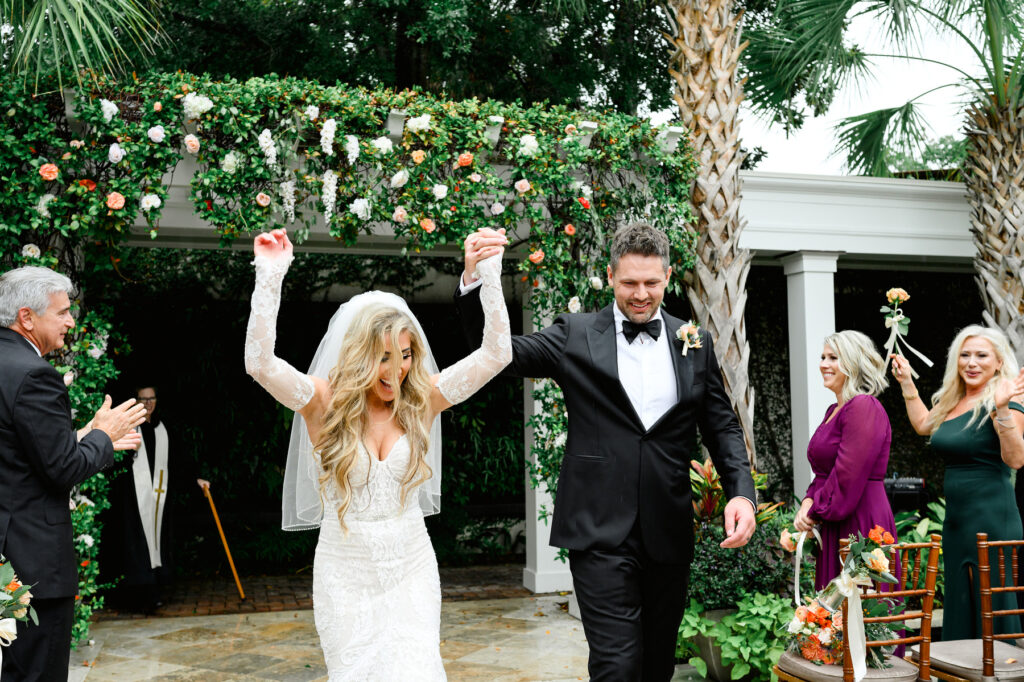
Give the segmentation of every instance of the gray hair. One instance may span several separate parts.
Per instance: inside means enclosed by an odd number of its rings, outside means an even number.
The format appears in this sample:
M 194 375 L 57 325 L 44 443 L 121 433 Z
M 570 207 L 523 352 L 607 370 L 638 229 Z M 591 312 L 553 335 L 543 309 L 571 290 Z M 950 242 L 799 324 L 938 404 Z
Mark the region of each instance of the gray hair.
M 877 396 L 889 385 L 885 373 L 885 363 L 871 339 L 863 333 L 852 330 L 842 330 L 826 337 L 824 343 L 836 353 L 840 372 L 847 377 L 842 388 L 842 397 L 845 402 L 858 394 Z
M 10 328 L 15 323 L 19 309 L 26 307 L 41 315 L 48 309 L 52 295 L 58 293 L 67 293 L 69 297 L 73 297 L 75 289 L 70 279 L 64 275 L 47 268 L 31 266 L 25 266 L 8 271 L 0 276 L 0 326 Z
M 610 264 L 612 271 L 616 270 L 620 259 L 627 254 L 635 254 L 643 256 L 655 256 L 660 258 L 664 269 L 668 271 L 670 260 L 670 243 L 664 232 L 645 222 L 634 222 L 618 229 L 613 236 L 610 252 Z

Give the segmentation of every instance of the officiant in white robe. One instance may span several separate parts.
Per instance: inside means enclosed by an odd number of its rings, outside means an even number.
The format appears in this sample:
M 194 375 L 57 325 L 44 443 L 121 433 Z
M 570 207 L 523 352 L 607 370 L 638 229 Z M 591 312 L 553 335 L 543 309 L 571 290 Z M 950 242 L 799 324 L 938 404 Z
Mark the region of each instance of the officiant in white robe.
M 157 393 L 153 385 L 137 388 L 136 397 L 146 408 L 146 420 L 139 428 L 142 438 L 142 446 L 123 461 L 113 486 L 107 537 L 111 541 L 104 568 L 105 576 L 123 576 L 116 589 L 115 600 L 121 608 L 150 613 L 161 604 L 164 590 L 173 580 L 174 521 L 187 499 L 191 504 L 200 502 L 193 480 L 202 488 L 209 485 L 208 481 L 195 477 L 191 464 L 183 453 L 175 451 L 173 435 L 168 427 L 156 413 Z

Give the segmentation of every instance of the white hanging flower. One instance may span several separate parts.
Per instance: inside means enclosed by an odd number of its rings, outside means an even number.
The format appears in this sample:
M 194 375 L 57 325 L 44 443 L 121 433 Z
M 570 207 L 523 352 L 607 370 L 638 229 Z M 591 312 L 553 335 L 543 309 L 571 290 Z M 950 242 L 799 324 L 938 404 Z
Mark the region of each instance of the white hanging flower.
M 41 251 L 39 247 L 33 243 L 28 243 L 23 246 L 21 251 L 22 257 L 37 259 L 41 257 Z M 56 198 L 51 194 L 46 194 L 44 197 Z M 49 217 L 48 212 L 46 217 Z
M 264 128 L 258 136 L 258 143 L 266 158 L 268 167 L 274 167 L 277 162 L 277 152 L 271 132 L 269 129 Z
M 335 119 L 331 118 L 325 121 L 322 127 L 320 135 L 320 143 L 321 149 L 326 156 L 331 156 L 335 153 L 333 147 L 334 139 L 336 134 L 337 124 Z
M 354 135 L 347 135 L 346 138 L 345 150 L 347 154 L 347 160 L 349 165 L 353 165 L 360 154 L 360 148 L 358 138 Z
M 162 205 L 161 199 L 157 194 L 147 193 L 141 198 L 140 203 L 141 210 L 148 213 L 151 209 L 158 208 Z
M 371 212 L 371 205 L 368 199 L 362 198 L 357 198 L 349 205 L 349 212 L 353 214 L 360 219 L 365 221 L 369 219 Z
M 182 101 L 185 116 L 187 120 L 197 119 L 203 114 L 213 108 L 213 102 L 209 98 L 189 91 L 184 97 Z
M 589 280 L 591 287 L 596 290 L 601 290 L 604 286 L 604 281 L 600 277 L 596 276 L 590 276 Z
M 282 204 L 284 212 L 287 218 L 288 222 L 294 222 L 295 218 L 295 192 L 296 186 L 295 182 L 290 180 L 280 183 L 280 191 L 282 199 Z
M 406 209 L 401 206 L 397 206 L 392 215 L 392 221 L 399 223 L 405 223 L 408 218 L 408 213 Z
M 35 209 L 40 216 L 46 218 L 52 217 L 48 208 L 48 204 L 56 198 L 55 194 L 47 193 L 40 197 L 36 205 Z
M 198 137 L 193 134 L 189 134 L 184 137 L 184 143 L 187 151 L 192 154 L 198 153 L 201 145 Z
M 384 135 L 373 140 L 371 144 L 374 147 L 383 154 L 389 154 L 393 149 L 393 144 L 391 140 Z
M 223 171 L 233 174 L 236 171 L 239 164 L 239 157 L 233 152 L 228 152 L 221 162 L 220 166 Z
M 519 152 L 521 155 L 531 157 L 537 154 L 539 150 L 539 145 L 537 139 L 534 135 L 523 135 L 520 139 L 520 143 Z
M 581 308 L 581 302 L 578 296 L 573 296 L 569 301 L 567 307 L 569 312 L 574 314 L 579 312 Z
M 126 153 L 117 142 L 111 144 L 108 150 L 108 159 L 111 164 L 116 164 L 121 162 L 126 154 Z
M 166 135 L 164 127 L 161 125 L 157 125 L 148 129 L 147 134 L 148 138 L 153 142 L 158 144 L 163 142 Z
M 448 186 L 444 184 L 435 184 L 432 188 L 433 195 L 437 200 L 441 200 L 445 199 L 448 194 Z
M 412 132 L 422 132 L 430 129 L 430 123 L 431 115 L 425 114 L 418 117 L 409 119 L 406 125 L 407 129 Z
M 103 116 L 106 122 L 110 122 L 114 116 L 118 114 L 119 110 L 118 106 L 110 100 L 104 99 L 100 99 L 100 105 Z
M 322 178 L 322 194 L 321 198 L 325 208 L 325 221 L 329 226 L 335 209 L 337 188 L 337 176 L 333 170 L 326 170 Z
M 318 118 L 320 111 L 318 107 L 314 105 L 310 105 L 305 108 L 304 113 L 312 122 Z
M 409 174 L 407 170 L 403 169 L 397 172 L 391 177 L 390 182 L 391 188 L 400 188 L 406 185 L 409 179 Z
M 75 540 L 82 543 L 87 547 L 91 548 L 94 544 L 94 539 L 90 535 L 86 534 L 80 534 Z
M 556 448 L 560 448 L 565 446 L 567 439 L 567 434 L 563 431 L 556 435 L 554 439 L 553 443 Z
M 502 204 L 498 202 L 494 202 L 490 207 L 490 211 L 492 215 L 496 216 L 502 214 L 506 208 Z

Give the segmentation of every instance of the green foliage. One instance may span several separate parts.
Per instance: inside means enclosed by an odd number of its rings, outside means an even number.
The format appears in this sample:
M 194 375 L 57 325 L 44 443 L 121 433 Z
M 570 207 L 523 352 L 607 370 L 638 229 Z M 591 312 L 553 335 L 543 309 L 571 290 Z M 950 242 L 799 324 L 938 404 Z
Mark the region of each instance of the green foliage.
M 928 542 L 932 534 L 941 534 L 945 517 L 945 497 L 927 505 L 928 510 L 926 515 L 905 511 L 897 512 L 895 516 L 896 534 L 900 542 Z M 934 608 L 941 608 L 944 596 L 944 583 L 945 579 L 944 562 L 944 556 L 940 551 L 938 563 L 938 570 L 935 587 Z M 928 560 L 928 551 L 921 551 L 921 569 L 916 585 L 911 587 L 909 579 L 907 589 L 923 588 L 926 577 L 924 568 Z
M 689 650 L 685 643 L 697 635 L 707 636 L 721 648 L 721 660 L 724 666 L 731 666 L 731 679 L 736 680 L 746 677 L 754 682 L 767 682 L 775 678 L 771 670 L 785 650 L 785 641 L 776 634 L 787 626 L 794 613 L 792 603 L 785 597 L 751 591 L 742 591 L 735 603 L 736 610 L 715 621 L 704 616 L 704 605 L 692 598 L 680 627 L 677 652 Z M 702 677 L 707 676 L 707 662 L 697 656 L 688 660 Z
M 967 139 L 947 135 L 936 139 L 928 140 L 917 153 L 907 153 L 891 149 L 886 163 L 891 173 L 918 177 L 937 177 L 944 180 L 961 181 L 961 171 L 967 158 Z

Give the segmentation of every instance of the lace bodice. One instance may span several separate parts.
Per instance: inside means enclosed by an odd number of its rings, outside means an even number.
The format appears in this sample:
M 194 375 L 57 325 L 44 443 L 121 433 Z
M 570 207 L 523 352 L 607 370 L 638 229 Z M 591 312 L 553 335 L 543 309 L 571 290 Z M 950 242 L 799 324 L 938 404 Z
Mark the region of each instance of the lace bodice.
M 401 500 L 402 482 L 409 466 L 410 450 L 407 438 L 404 434 L 395 442 L 385 460 L 379 460 L 360 445 L 358 456 L 347 476 L 351 487 L 352 500 L 346 512 L 346 523 L 364 521 L 378 521 L 396 517 L 417 506 L 417 491 L 414 487 L 408 491 L 404 506 Z M 341 502 L 340 493 L 332 481 L 325 492 L 326 509 L 328 514 L 335 514 Z

